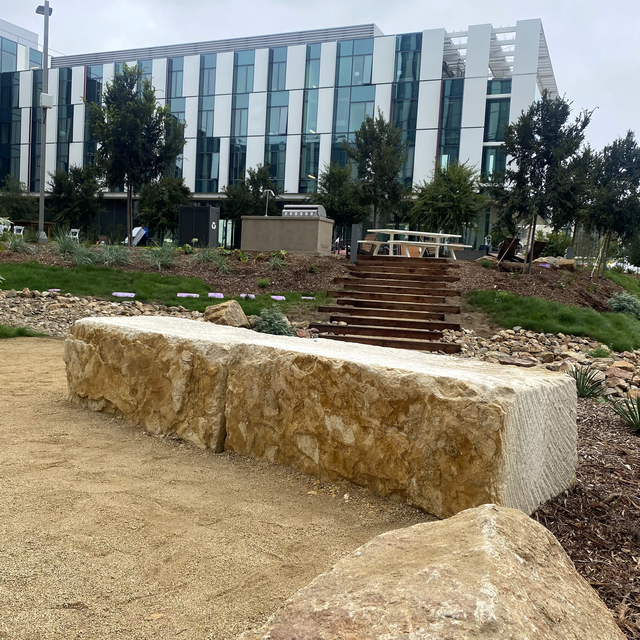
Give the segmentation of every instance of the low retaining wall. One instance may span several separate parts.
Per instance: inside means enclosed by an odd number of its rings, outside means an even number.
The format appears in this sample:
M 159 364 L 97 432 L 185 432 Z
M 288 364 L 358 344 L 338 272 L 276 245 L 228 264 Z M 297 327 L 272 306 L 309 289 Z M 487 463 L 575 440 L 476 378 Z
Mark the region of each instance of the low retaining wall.
M 576 394 L 573 380 L 566 375 L 501 367 L 476 361 L 348 343 L 280 337 L 193 321 L 158 317 L 123 318 L 85 319 L 75 324 L 65 350 L 70 399 L 88 407 L 118 414 L 153 431 L 176 434 L 187 441 L 219 451 L 228 450 L 290 466 L 329 480 L 345 478 L 384 495 L 393 494 L 441 518 L 471 507 L 490 502 L 531 512 L 541 503 L 573 485 L 576 465 Z
M 312 256 L 330 255 L 333 231 L 334 221 L 327 218 L 311 217 L 249 216 L 242 216 L 241 250 L 249 251 L 275 251 L 284 250 L 288 252 Z
M 487 505 L 458 514 L 442 522 L 427 523 L 382 534 L 341 560 L 328 572 L 320 576 L 295 595 L 259 630 L 245 633 L 238 640 L 332 640 L 336 638 L 355 638 L 362 640 L 490 639 L 495 640 L 624 640 L 611 615 L 596 593 L 578 573 L 553 535 L 543 527 L 518 511 Z

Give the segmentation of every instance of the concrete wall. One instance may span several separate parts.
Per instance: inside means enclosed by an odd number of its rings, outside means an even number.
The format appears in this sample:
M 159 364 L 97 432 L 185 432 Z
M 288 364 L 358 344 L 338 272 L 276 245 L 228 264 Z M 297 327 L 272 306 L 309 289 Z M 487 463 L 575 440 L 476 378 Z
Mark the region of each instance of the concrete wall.
M 330 255 L 334 221 L 326 218 L 304 218 L 269 216 L 242 216 L 242 232 L 241 249 L 247 251 L 276 251 L 283 250 L 290 252 L 313 256 Z

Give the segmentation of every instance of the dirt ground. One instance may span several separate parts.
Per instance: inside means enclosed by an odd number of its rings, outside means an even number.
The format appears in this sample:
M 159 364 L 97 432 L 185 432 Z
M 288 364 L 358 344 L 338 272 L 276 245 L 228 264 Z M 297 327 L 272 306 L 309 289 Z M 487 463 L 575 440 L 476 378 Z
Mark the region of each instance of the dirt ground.
M 228 454 L 216 455 L 176 441 L 148 436 L 140 429 L 113 417 L 78 408 L 66 401 L 66 382 L 62 358 L 63 342 L 51 339 L 13 339 L 0 342 L 0 637 L 15 640 L 82 639 L 189 639 L 230 638 L 262 622 L 289 597 L 343 556 L 381 532 L 425 521 L 429 516 L 401 504 L 374 497 L 352 486 L 322 483 L 284 468 Z

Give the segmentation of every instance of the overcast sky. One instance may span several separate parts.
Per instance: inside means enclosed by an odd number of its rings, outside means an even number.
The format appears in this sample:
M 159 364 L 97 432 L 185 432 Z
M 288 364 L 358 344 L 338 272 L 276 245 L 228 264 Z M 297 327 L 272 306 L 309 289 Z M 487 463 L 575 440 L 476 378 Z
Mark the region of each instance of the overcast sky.
M 50 47 L 57 51 L 52 55 L 66 55 L 159 45 L 193 42 L 375 22 L 386 35 L 443 27 L 449 31 L 464 30 L 472 24 L 491 23 L 494 27 L 514 25 L 520 19 L 541 17 L 559 90 L 572 102 L 575 111 L 597 108 L 587 132 L 587 140 L 598 149 L 632 128 L 640 138 L 640 0 L 495 0 L 488 2 L 477 0 L 401 0 L 323 0 L 316 2 L 293 0 L 106 0 L 96 3 L 86 0 L 50 0 L 54 10 L 50 25 Z M 36 0 L 0 0 L 0 18 L 38 33 L 42 40 L 43 18 L 35 14 Z

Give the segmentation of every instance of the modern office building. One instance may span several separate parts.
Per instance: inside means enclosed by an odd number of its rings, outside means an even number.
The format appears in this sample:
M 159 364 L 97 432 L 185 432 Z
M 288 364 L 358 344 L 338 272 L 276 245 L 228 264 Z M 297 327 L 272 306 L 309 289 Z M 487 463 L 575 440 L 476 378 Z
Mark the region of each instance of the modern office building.
M 345 162 L 341 141 L 351 139 L 366 115 L 373 116 L 379 110 L 403 131 L 409 153 L 400 178 L 412 186 L 429 179 L 436 164 L 459 160 L 478 166 L 486 180 L 506 162 L 499 149 L 504 122 L 513 122 L 546 88 L 555 97 L 557 89 L 541 20 L 518 21 L 514 27 L 470 26 L 466 31 L 448 32 L 443 28 L 386 36 L 374 24 L 290 33 L 51 58 L 49 89 L 55 105 L 49 114 L 46 145 L 47 171 L 91 163 L 95 148 L 83 101 L 100 101 L 105 86 L 123 63 L 136 66 L 152 81 L 159 103 L 169 105 L 174 116 L 186 122 L 186 146 L 174 169 L 201 201 L 220 199 L 222 188 L 242 178 L 249 167 L 267 163 L 285 200 L 297 201 L 316 189 L 318 175 L 330 161 Z M 39 97 L 43 74 L 36 35 L 0 21 L 0 181 L 10 172 L 35 192 L 39 190 Z

